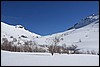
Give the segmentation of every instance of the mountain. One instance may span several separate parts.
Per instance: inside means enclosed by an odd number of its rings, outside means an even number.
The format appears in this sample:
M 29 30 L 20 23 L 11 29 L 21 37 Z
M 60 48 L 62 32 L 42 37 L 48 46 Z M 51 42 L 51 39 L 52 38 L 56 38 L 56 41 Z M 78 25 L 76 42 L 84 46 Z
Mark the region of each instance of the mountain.
M 99 19 L 99 15 L 97 14 L 93 14 L 89 16 L 83 19 L 82 19 L 77 23 L 73 26 L 68 29 L 69 30 L 74 28 L 77 29 L 85 26 L 92 23 L 97 21 L 98 23 Z
M 23 41 L 26 40 L 24 41 L 35 39 L 33 38 L 42 37 L 40 35 L 33 33 L 32 33 L 24 28 L 22 25 L 18 25 L 14 26 L 13 25 L 9 25 L 3 22 L 1 22 L 1 38 L 7 38 L 10 42 L 13 38 L 16 38 L 18 40 L 19 39 Z M 2 40 L 3 39 L 1 39 L 1 40 Z
M 84 19 L 83 19 L 78 23 L 74 25 L 74 28 L 77 29 L 85 26 L 94 22 L 98 22 L 99 18 L 99 17 L 98 13 L 97 15 L 93 14 L 89 16 Z
M 97 14 L 98 15 L 91 14 L 93 15 L 86 17 L 88 18 L 83 19 L 78 23 L 73 26 L 73 28 L 66 31 L 50 35 L 42 37 L 38 39 L 39 38 L 37 38 L 33 40 L 39 44 L 46 45 L 54 45 L 55 43 L 55 37 L 57 41 L 58 38 L 58 40 L 57 45 L 62 46 L 62 45 L 66 45 L 67 47 L 71 45 L 77 45 L 79 50 L 80 48 L 83 52 L 89 50 L 98 52 L 99 50 L 99 15 Z
M 1 38 L 6 38 L 10 41 L 13 39 L 11 38 L 16 38 L 18 43 L 19 39 L 21 42 L 19 43 L 24 44 L 25 41 L 30 41 L 34 44 L 32 45 L 36 45 L 40 47 L 39 44 L 40 46 L 41 44 L 44 49 L 43 45 L 48 45 L 48 46 L 53 45 L 68 47 L 73 46 L 71 45 L 75 45 L 78 47 L 76 48 L 83 52 L 91 51 L 94 52 L 98 53 L 99 51 L 99 15 L 97 14 L 93 14 L 81 20 L 77 23 L 67 30 L 63 32 L 53 34 L 45 36 L 41 36 L 37 34 L 29 32 L 27 29 L 26 31 L 24 27 L 20 25 L 14 26 L 6 24 L 3 22 L 1 22 Z M 48 48 L 45 48 L 45 50 L 48 50 Z M 34 48 L 33 46 L 32 49 Z M 16 44 L 17 46 L 17 43 Z

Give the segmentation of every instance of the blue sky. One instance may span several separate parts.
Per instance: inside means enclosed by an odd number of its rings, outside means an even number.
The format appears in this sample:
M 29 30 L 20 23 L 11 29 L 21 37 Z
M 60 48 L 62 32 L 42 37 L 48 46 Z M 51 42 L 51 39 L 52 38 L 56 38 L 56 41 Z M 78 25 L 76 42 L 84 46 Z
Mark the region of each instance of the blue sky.
M 93 14 L 97 14 L 99 11 L 99 2 L 97 1 L 1 1 L 1 21 L 4 21 L 9 24 L 15 25 L 20 24 L 30 31 L 41 35 L 47 35 L 59 32 L 65 31 L 70 27 L 74 25 L 74 24 L 78 22 L 83 18 L 87 17 L 89 15 Z

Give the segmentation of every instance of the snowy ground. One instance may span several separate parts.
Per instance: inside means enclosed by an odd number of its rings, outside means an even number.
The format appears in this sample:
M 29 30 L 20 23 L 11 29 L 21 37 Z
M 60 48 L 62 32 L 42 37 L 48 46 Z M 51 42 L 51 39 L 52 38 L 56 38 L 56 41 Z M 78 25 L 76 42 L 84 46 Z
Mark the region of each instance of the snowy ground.
M 53 56 L 49 53 L 30 53 L 26 52 L 28 53 L 22 52 L 18 53 L 20 52 L 16 52 L 2 51 L 1 49 L 1 66 L 99 66 L 99 56 L 97 55 L 93 55 L 79 54 L 68 54 L 70 55 L 66 54 L 54 54 Z

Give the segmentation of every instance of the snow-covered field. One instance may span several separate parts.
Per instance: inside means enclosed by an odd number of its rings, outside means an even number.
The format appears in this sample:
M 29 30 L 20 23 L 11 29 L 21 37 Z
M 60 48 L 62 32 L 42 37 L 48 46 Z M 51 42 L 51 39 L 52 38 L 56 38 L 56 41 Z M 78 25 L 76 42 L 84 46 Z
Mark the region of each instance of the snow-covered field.
M 13 52 L 5 51 L 1 50 L 1 66 L 99 66 L 99 55 L 93 55 L 79 54 L 68 54 L 70 55 L 66 54 L 54 54 L 53 56 L 49 53 L 31 53 L 25 52 L 27 53 L 23 52 L 18 53 L 20 52 Z

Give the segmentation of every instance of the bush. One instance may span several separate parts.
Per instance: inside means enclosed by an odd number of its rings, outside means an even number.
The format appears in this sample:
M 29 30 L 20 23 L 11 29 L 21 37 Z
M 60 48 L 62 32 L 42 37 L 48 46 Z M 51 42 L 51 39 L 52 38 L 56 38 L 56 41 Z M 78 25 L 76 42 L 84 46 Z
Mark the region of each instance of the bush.
M 96 53 L 93 49 L 91 52 L 91 54 L 96 55 Z
M 67 50 L 77 50 L 75 49 L 79 46 L 75 45 L 72 44 L 71 46 L 67 47 Z
M 13 42 L 17 42 L 17 39 L 15 38 L 13 38 Z

